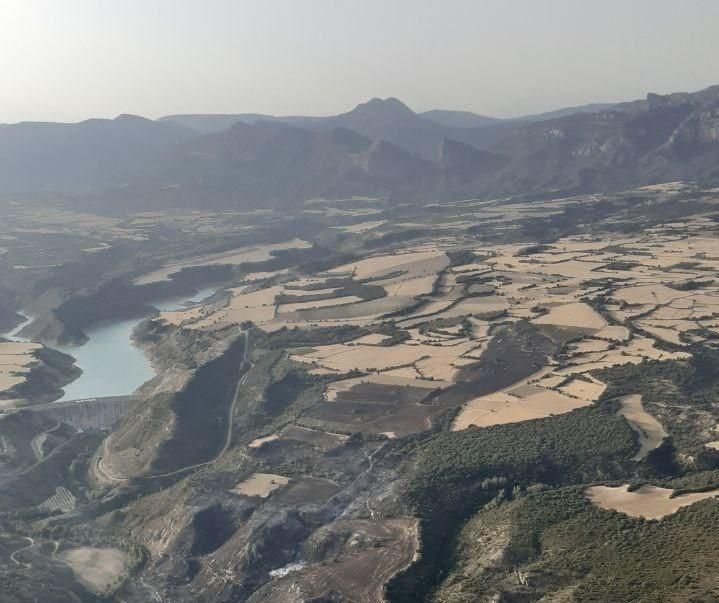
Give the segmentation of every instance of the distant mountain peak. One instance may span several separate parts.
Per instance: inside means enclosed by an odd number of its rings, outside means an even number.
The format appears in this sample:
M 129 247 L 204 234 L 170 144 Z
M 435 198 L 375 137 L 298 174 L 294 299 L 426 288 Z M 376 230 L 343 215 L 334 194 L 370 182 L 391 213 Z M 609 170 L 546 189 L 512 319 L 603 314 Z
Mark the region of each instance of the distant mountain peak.
M 390 97 L 383 99 L 375 97 L 365 103 L 361 103 L 354 108 L 351 113 L 383 113 L 388 115 L 397 116 L 408 115 L 412 116 L 417 115 L 408 106 L 398 99 L 394 97 Z
M 120 114 L 113 120 L 118 121 L 124 121 L 122 120 L 131 121 L 129 120 L 148 122 L 153 121 L 144 117 L 133 114 Z

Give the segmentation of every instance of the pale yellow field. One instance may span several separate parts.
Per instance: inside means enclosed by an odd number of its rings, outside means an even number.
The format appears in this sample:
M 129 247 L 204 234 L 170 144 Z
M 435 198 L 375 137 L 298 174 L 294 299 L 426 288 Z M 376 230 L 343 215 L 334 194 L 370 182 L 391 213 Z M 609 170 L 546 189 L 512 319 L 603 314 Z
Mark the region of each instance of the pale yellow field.
M 199 306 L 187 310 L 167 311 L 161 312 L 161 318 L 166 322 L 173 325 L 179 325 L 185 322 L 193 322 L 198 320 L 207 314 L 207 307 Z
M 248 262 L 259 262 L 269 260 L 272 256 L 272 252 L 285 249 L 296 249 L 311 247 L 311 244 L 296 237 L 295 239 L 281 243 L 252 247 L 244 247 L 219 253 L 196 257 L 181 261 L 169 263 L 163 267 L 140 277 L 133 282 L 137 285 L 145 285 L 168 280 L 171 275 L 185 268 L 203 266 L 232 264 L 236 265 Z
M 396 374 L 396 371 L 392 371 L 392 374 L 386 373 L 374 374 L 332 382 L 327 387 L 324 395 L 326 400 L 331 401 L 336 400 L 338 392 L 347 392 L 357 385 L 366 384 L 374 384 L 394 386 L 406 386 L 426 389 L 430 390 L 448 387 L 453 384 L 451 381 L 440 381 L 442 380 L 431 381 L 409 377 L 405 377 Z
M 387 284 L 383 284 L 385 291 L 388 296 L 406 295 L 411 296 L 415 296 L 426 295 L 431 293 L 436 277 L 434 274 L 429 276 L 419 277 L 403 280 L 394 280 Z
M 290 323 L 294 326 L 330 326 L 334 324 L 352 324 L 363 325 L 380 318 L 386 314 L 406 308 L 415 302 L 411 296 L 394 296 L 365 301 L 325 308 L 307 309 L 282 315 L 274 322 Z
M 291 286 L 294 285 L 298 282 L 294 282 L 285 284 L 285 294 L 297 297 L 312 296 L 328 296 L 332 295 L 339 290 L 339 287 L 326 288 L 322 289 L 312 290 L 296 289 Z
M 680 338 L 680 333 L 676 330 L 663 327 L 652 326 L 642 321 L 637 321 L 636 325 L 640 327 L 645 331 L 654 337 L 676 345 L 685 345 Z
M 646 285 L 622 288 L 615 292 L 612 297 L 617 301 L 624 302 L 630 305 L 655 304 L 667 304 L 678 298 L 687 297 L 687 293 L 674 290 L 664 285 L 657 284 Z
M 597 339 L 586 338 L 578 342 L 570 345 L 570 352 L 573 354 L 583 354 L 595 352 L 604 352 L 608 350 L 610 343 L 606 341 Z
M 440 268 L 449 263 L 446 255 L 438 249 L 419 251 L 408 251 L 404 253 L 400 253 L 370 257 L 336 267 L 331 270 L 332 274 L 350 273 L 357 279 L 361 279 L 380 276 L 397 270 L 411 263 L 422 262 L 428 260 L 443 260 L 438 264 Z M 432 264 L 428 264 L 428 271 L 432 268 Z
M 596 332 L 593 337 L 597 338 L 606 339 L 612 341 L 627 341 L 630 336 L 630 332 L 626 327 L 618 325 L 609 325 Z
M 719 496 L 719 489 L 703 492 L 682 494 L 670 499 L 673 490 L 645 485 L 632 492 L 627 491 L 629 486 L 625 485 L 616 487 L 595 486 L 584 489 L 585 496 L 594 504 L 604 509 L 618 511 L 633 517 L 642 517 L 646 519 L 660 519 L 674 513 L 681 508 L 702 500 Z
M 642 460 L 652 450 L 658 447 L 668 435 L 659 421 L 644 410 L 640 395 L 629 395 L 621 398 L 620 401 L 621 406 L 618 412 L 626 418 L 632 428 L 638 433 L 640 442 L 640 448 L 633 458 L 633 460 Z
M 578 354 L 572 357 L 572 364 L 559 368 L 554 371 L 558 375 L 580 374 L 617 365 L 628 364 L 640 364 L 644 359 L 665 360 L 675 360 L 686 359 L 691 356 L 685 352 L 670 352 L 658 349 L 653 339 L 636 336 L 629 341 L 605 353 L 601 352 Z
M 316 308 L 322 308 L 340 305 L 355 303 L 363 301 L 361 297 L 354 296 L 348 296 L 303 302 L 298 302 L 283 304 L 278 307 L 278 314 L 293 312 L 301 310 Z
M 318 347 L 307 353 L 290 355 L 292 360 L 317 366 L 334 371 L 345 372 L 355 369 L 363 371 L 375 371 L 382 372 L 392 369 L 415 367 L 417 373 L 406 373 L 413 376 L 418 373 L 422 378 L 444 381 L 451 381 L 457 373 L 458 367 L 476 361 L 471 358 L 462 358 L 480 346 L 477 342 L 462 337 L 445 341 L 441 341 L 441 345 L 411 341 L 388 347 L 379 347 L 375 345 L 364 345 L 353 342 Z
M 359 345 L 372 345 L 376 346 L 380 344 L 388 339 L 392 338 L 388 335 L 384 335 L 377 333 L 372 333 L 367 335 L 363 336 L 349 342 L 350 344 Z
M 465 429 L 471 425 L 482 427 L 517 422 L 546 417 L 558 414 L 563 414 L 590 404 L 588 401 L 569 397 L 557 392 L 548 390 L 521 398 L 502 392 L 491 394 L 472 400 L 465 405 L 455 420 L 452 426 L 453 431 Z
M 289 483 L 289 478 L 275 474 L 255 473 L 247 479 L 237 484 L 230 492 L 238 495 L 255 496 L 266 498 L 275 490 Z
M 608 385 L 593 379 L 592 382 L 588 382 L 581 379 L 572 379 L 570 382 L 560 387 L 559 390 L 567 395 L 589 401 L 597 401 Z
M 606 325 L 606 321 L 589 306 L 580 302 L 552 307 L 548 313 L 532 320 L 535 324 L 588 329 L 599 330 L 603 329 Z
M 410 346 L 403 344 L 386 348 L 374 346 L 347 346 L 338 344 L 334 346 L 325 346 L 317 351 L 302 355 L 292 355 L 291 358 L 296 361 L 310 363 L 316 362 L 327 368 L 339 370 L 344 372 L 356 369 L 365 371 L 370 369 L 381 370 L 414 363 L 423 356 L 422 350 L 417 346 Z
M 421 376 L 414 366 L 409 366 L 407 367 L 403 367 L 383 372 L 382 375 L 400 377 L 420 380 Z
M 69 565 L 76 579 L 91 591 L 99 595 L 104 594 L 117 578 L 127 570 L 129 563 L 128 556 L 121 550 L 114 548 L 102 548 L 80 547 L 66 550 L 57 555 L 59 559 Z
M 441 380 L 450 381 L 454 380 L 458 373 L 462 364 L 459 359 L 448 362 L 445 357 L 439 357 L 435 356 L 418 360 L 415 364 L 415 368 L 422 378 L 432 380 Z M 468 360 L 469 364 L 474 360 Z
M 483 296 L 463 299 L 445 310 L 437 313 L 431 316 L 432 319 L 440 319 L 453 318 L 466 315 L 476 315 L 483 316 L 505 311 L 509 307 L 507 302 L 504 298 L 497 296 Z
M 486 272 L 491 271 L 491 267 L 485 264 L 476 262 L 474 263 L 466 264 L 455 266 L 451 268 L 451 272 L 458 274 L 463 274 L 471 272 L 482 273 Z
M 41 344 L 34 343 L 12 342 L 0 342 L 0 392 L 8 390 L 27 381 L 27 374 L 31 371 L 33 366 L 39 363 L 38 359 L 34 355 L 35 352 L 42 348 Z
M 192 328 L 205 328 L 218 324 L 237 324 L 249 320 L 257 324 L 261 324 L 273 319 L 275 315 L 275 297 L 284 291 L 282 286 L 274 286 L 245 294 L 246 287 L 241 287 L 237 289 L 231 289 L 232 296 L 226 306 L 193 323 Z

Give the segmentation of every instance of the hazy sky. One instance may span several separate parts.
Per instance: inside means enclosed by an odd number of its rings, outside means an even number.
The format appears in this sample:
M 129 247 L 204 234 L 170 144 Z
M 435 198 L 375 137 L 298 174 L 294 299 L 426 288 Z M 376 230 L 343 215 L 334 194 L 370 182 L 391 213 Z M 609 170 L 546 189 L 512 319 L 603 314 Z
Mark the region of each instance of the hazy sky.
M 92 116 L 108 117 L 127 112 L 153 117 L 178 112 L 249 112 L 326 115 L 345 111 L 373 96 L 398 96 L 417 111 L 438 107 L 470 110 L 490 115 L 512 116 L 594 101 L 628 100 L 644 96 L 647 91 L 696 90 L 719 81 L 719 0 L 0 0 L 0 122 L 31 120 L 75 121 Z

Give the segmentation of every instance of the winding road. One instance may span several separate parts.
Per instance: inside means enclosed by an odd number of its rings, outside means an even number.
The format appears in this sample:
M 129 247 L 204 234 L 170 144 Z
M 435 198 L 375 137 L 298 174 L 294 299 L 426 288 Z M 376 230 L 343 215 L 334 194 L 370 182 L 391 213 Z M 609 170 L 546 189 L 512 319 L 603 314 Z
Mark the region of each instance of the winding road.
M 47 438 L 47 435 L 61 427 L 61 422 L 56 422 L 55 426 L 39 434 L 32 439 L 31 444 L 32 450 L 36 457 L 37 461 L 42 461 L 44 457 L 44 452 L 43 454 L 42 448 Z
M 250 371 L 254 366 L 248 357 L 250 343 L 248 331 L 242 329 L 239 333 L 245 336 L 245 343 L 242 364 L 245 369 L 242 375 L 238 380 L 228 412 L 227 431 L 224 444 L 220 451 L 210 460 L 198 463 L 169 472 L 139 476 L 135 478 L 144 480 L 169 477 L 212 464 L 225 454 L 231 445 L 233 430 L 233 419 L 242 388 Z M 95 468 L 98 479 L 106 483 L 124 483 L 130 481 L 130 478 L 117 476 L 108 471 L 104 464 L 104 459 L 108 454 L 108 446 L 111 435 L 103 442 L 103 454 L 98 457 Z
M 23 551 L 31 549 L 35 545 L 35 541 L 31 537 L 23 536 L 26 540 L 28 540 L 30 544 L 17 550 L 10 555 L 10 559 L 17 565 L 28 565 L 18 560 L 14 557 Z

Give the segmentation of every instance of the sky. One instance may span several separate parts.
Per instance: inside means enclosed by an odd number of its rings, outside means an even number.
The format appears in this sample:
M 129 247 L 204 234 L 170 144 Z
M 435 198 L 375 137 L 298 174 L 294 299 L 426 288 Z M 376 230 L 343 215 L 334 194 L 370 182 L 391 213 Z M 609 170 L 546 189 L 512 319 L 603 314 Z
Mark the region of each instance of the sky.
M 465 110 L 498 117 L 510 117 L 592 102 L 610 102 L 642 98 L 649 92 L 693 91 L 719 82 L 719 0 L 0 0 L 0 124 L 22 121 L 70 121 L 132 113 L 152 118 L 175 113 L 262 113 L 280 115 L 329 115 L 343 112 L 372 97 L 397 96 L 417 112 L 437 108 Z

